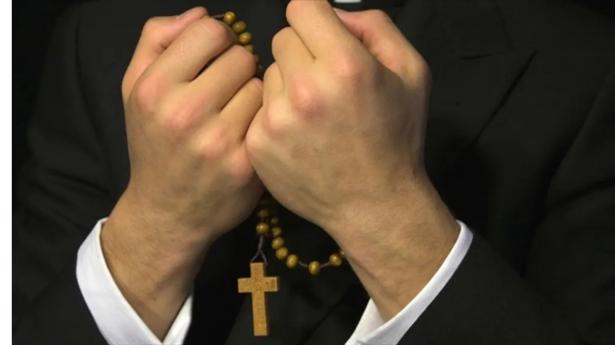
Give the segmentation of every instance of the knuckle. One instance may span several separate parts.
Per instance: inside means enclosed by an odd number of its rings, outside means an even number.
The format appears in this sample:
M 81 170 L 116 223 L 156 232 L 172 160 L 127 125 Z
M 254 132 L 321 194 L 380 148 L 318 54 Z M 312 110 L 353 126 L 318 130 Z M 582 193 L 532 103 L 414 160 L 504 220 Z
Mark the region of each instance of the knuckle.
M 409 73 L 411 82 L 417 87 L 430 88 L 432 81 L 432 75 L 429 66 L 425 60 L 421 58 L 417 58 L 411 65 Z
M 396 74 L 404 73 L 407 68 L 407 60 L 406 60 L 402 58 L 398 58 L 387 62 L 386 66 L 385 67 L 390 71 Z M 406 75 L 401 75 L 404 76 Z
M 271 102 L 264 111 L 263 116 L 263 129 L 267 135 L 273 138 L 278 138 L 283 136 L 287 132 L 290 125 L 289 121 L 289 117 L 283 107 L 282 102 Z
M 312 118 L 318 114 L 319 114 L 323 101 L 319 90 L 309 78 L 305 78 L 298 76 L 289 81 L 288 92 L 289 102 L 293 110 L 303 117 Z
M 367 69 L 368 65 L 356 57 L 350 54 L 344 53 L 338 56 L 334 61 L 333 68 L 333 74 L 338 78 L 343 80 L 347 80 L 353 83 L 360 80 L 365 73 Z
M 425 60 L 421 59 L 419 65 L 419 70 L 418 74 L 420 82 L 426 86 L 430 86 L 432 82 L 432 77 L 431 70 L 429 66 Z
M 130 85 L 130 80 L 127 72 L 123 77 L 121 83 L 121 90 L 122 98 L 124 102 L 125 105 L 127 103 L 126 102 L 129 98 L 131 93 L 132 93 L 131 87 L 135 87 L 132 85 Z
M 260 79 L 256 78 L 253 78 L 247 82 L 243 87 L 244 91 L 247 95 L 249 99 L 253 99 L 258 101 L 260 105 L 262 105 L 263 91 L 263 83 Z
M 254 56 L 246 49 L 240 46 L 236 45 L 229 50 L 228 54 L 230 54 L 236 63 L 240 68 L 245 68 L 247 73 L 251 75 L 255 74 L 256 68 L 256 62 Z
M 277 69 L 278 68 L 275 62 L 274 62 L 266 69 L 264 74 L 263 76 L 263 80 L 265 83 L 265 84 L 274 77 Z
M 233 38 L 228 28 L 226 28 L 224 24 L 215 19 L 209 17 L 202 20 L 195 21 L 195 25 L 194 34 L 197 35 L 202 40 L 204 36 L 208 38 L 210 43 L 215 47 L 219 48 L 220 50 L 224 49 L 233 43 Z
M 225 135 L 225 131 L 219 126 L 215 126 L 207 131 L 203 137 L 200 144 L 197 149 L 197 155 L 204 160 L 209 161 L 213 161 L 222 159 L 227 153 L 231 143 L 230 142 L 227 135 Z
M 279 31 L 273 36 L 272 41 L 272 48 L 274 52 L 278 51 L 282 48 L 287 37 L 291 34 L 293 30 L 289 27 L 285 27 Z
M 142 31 L 142 36 L 147 37 L 156 37 L 158 34 L 162 25 L 163 19 L 162 17 L 152 17 L 147 20 L 143 26 Z
M 252 182 L 256 174 L 249 160 L 245 154 L 241 154 L 238 152 L 228 160 L 226 169 L 231 181 L 234 186 L 238 187 L 242 187 L 247 185 Z
M 249 88 L 250 92 L 254 92 L 253 93 L 258 95 L 262 95 L 263 91 L 263 81 L 257 78 L 252 78 L 246 85 L 247 88 Z
M 194 128 L 198 124 L 199 114 L 198 110 L 194 106 L 188 105 L 182 105 L 182 106 L 172 111 L 168 112 L 168 115 L 164 118 L 163 123 L 166 133 L 172 138 L 177 139 L 184 136 Z
M 136 110 L 143 113 L 153 113 L 155 110 L 159 100 L 164 92 L 163 82 L 156 75 L 150 75 L 145 77 L 136 84 L 132 91 L 130 98 Z

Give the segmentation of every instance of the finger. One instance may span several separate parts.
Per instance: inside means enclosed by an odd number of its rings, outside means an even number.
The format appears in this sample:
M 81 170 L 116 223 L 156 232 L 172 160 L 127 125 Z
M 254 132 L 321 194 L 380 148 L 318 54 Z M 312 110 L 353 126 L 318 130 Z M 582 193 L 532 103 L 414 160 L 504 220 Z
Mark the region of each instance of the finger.
M 266 104 L 267 99 L 280 95 L 284 89 L 284 85 L 281 71 L 277 63 L 273 63 L 266 71 L 263 80 L 263 96 Z
M 400 65 L 400 61 L 412 61 L 411 58 L 421 56 L 412 46 L 409 42 L 385 13 L 381 11 L 374 10 L 358 12 L 349 12 L 336 9 L 337 14 L 349 31 L 359 39 L 372 55 L 373 55 L 385 66 L 395 72 L 399 72 Z
M 290 25 L 298 34 L 309 50 L 316 59 L 323 58 L 330 56 L 332 52 L 341 51 L 354 51 L 357 47 L 358 41 L 344 26 L 329 3 L 325 0 L 292 0 L 288 5 L 286 13 L 287 19 Z
M 254 76 L 256 71 L 256 57 L 241 46 L 235 45 L 217 58 L 211 65 L 206 68 L 200 76 L 191 83 L 189 87 L 193 89 L 195 94 L 200 94 L 204 97 L 203 101 L 209 109 L 222 109 L 244 84 Z
M 215 19 L 210 17 L 205 17 L 191 23 L 168 48 L 152 66 L 152 73 L 157 73 L 163 76 L 163 79 L 171 83 L 190 82 L 196 78 L 206 65 L 212 61 L 235 42 L 235 38 L 226 25 Z
M 179 16 L 150 18 L 145 25 L 131 61 L 126 71 L 122 84 L 122 90 L 124 97 L 128 96 L 133 88 L 136 81 L 143 73 L 171 44 L 190 24 L 206 15 L 208 11 L 202 7 L 196 7 L 185 12 Z
M 284 77 L 287 78 L 298 71 L 306 70 L 314 62 L 314 58 L 294 29 L 290 27 L 286 27 L 277 33 L 274 37 L 272 43 L 272 50 L 274 59 L 278 65 Z
M 227 122 L 229 130 L 229 135 L 242 141 L 255 115 L 262 106 L 263 92 L 263 88 L 262 81 L 256 78 L 253 78 L 245 84 L 229 102 L 221 112 L 220 119 Z

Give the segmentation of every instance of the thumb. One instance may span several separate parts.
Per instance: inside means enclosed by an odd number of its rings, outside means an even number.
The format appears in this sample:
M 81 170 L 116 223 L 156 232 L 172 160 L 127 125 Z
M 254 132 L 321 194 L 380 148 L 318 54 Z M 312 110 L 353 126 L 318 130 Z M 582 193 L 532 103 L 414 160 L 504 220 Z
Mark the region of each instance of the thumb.
M 383 12 L 378 10 L 372 10 L 356 12 L 350 12 L 338 9 L 335 9 L 337 15 L 351 33 L 359 39 L 372 55 L 376 57 L 380 62 L 395 73 L 401 73 L 406 72 L 401 68 L 409 61 L 414 61 L 417 57 L 423 60 L 420 55 L 408 41 L 391 20 L 389 16 Z

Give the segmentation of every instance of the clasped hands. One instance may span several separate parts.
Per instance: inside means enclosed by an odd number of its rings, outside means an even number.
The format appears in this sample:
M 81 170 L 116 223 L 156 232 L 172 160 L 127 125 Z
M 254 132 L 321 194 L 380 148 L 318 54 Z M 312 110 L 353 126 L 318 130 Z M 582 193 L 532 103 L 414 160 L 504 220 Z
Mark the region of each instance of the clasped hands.
M 209 16 L 204 8 L 195 8 L 177 17 L 159 17 L 148 20 L 122 84 L 131 170 L 129 184 L 109 220 L 102 242 L 108 256 L 134 255 L 123 243 L 153 243 L 149 255 L 166 258 L 165 265 L 177 268 L 196 261 L 211 242 L 246 219 L 256 206 L 265 186 L 283 206 L 326 230 L 340 245 L 370 294 L 393 294 L 389 289 L 400 283 L 384 280 L 376 267 L 395 261 L 408 265 L 420 264 L 425 274 L 425 255 L 417 254 L 419 248 L 434 252 L 434 242 L 442 241 L 445 254 L 450 248 L 452 231 L 434 236 L 433 226 L 450 230 L 457 226 L 429 182 L 423 166 L 423 141 L 430 81 L 428 65 L 386 15 L 380 11 L 348 12 L 334 10 L 326 1 L 291 1 L 287 7 L 288 26 L 276 34 L 271 45 L 275 62 L 267 69 L 263 82 L 255 78 L 256 58 L 235 43 L 231 33 L 223 24 Z M 393 314 L 399 303 L 384 298 L 376 301 Z M 442 254 L 438 256 L 428 263 L 442 262 Z M 418 250 L 409 250 L 409 239 Z M 122 263 L 114 274 L 122 275 Z M 398 269 L 392 262 L 387 268 Z

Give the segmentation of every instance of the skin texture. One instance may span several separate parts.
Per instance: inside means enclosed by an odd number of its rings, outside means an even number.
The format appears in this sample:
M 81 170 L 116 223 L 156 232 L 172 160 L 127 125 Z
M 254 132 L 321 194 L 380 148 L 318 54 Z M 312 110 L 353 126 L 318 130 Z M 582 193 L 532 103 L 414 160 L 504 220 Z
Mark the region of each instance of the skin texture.
M 274 38 L 272 47 L 275 63 L 267 70 L 264 82 L 264 103 L 247 133 L 247 145 L 250 158 L 260 178 L 272 194 L 287 208 L 325 229 L 338 243 L 385 319 L 393 317 L 421 290 L 441 264 L 455 241 L 459 227 L 435 191 L 425 172 L 423 161 L 423 141 L 431 76 L 426 63 L 382 11 L 369 11 L 357 13 L 335 12 L 326 1 L 291 1 L 287 9 L 287 18 L 290 26 L 280 31 Z
M 207 17 L 205 8 L 195 8 L 178 17 L 161 17 L 151 19 L 147 22 L 122 84 L 131 170 L 129 185 L 117 204 L 102 232 L 102 245 L 109 267 L 120 289 L 144 321 L 159 338 L 163 338 L 190 291 L 194 277 L 209 245 L 218 237 L 236 226 L 250 214 L 264 189 L 250 164 L 245 147 L 244 138 L 250 122 L 262 104 L 262 82 L 254 77 L 256 65 L 254 56 L 234 43 L 234 38 L 227 28 L 217 20 Z
M 265 186 L 287 208 L 322 227 L 340 244 L 353 268 L 386 320 L 401 310 L 429 280 L 449 252 L 458 234 L 458 226 L 430 183 L 423 165 L 423 140 L 430 79 L 426 62 L 382 12 L 336 13 L 325 0 L 303 1 L 290 1 L 286 14 L 290 25 L 275 36 L 272 47 L 276 62 L 267 70 L 264 83 L 253 78 L 256 67 L 255 58 L 244 49 L 234 45 L 228 28 L 208 17 L 204 8 L 195 8 L 177 17 L 158 17 L 147 22 L 122 84 L 131 168 L 130 182 L 102 231 L 102 245 L 107 263 L 124 296 L 154 333 L 162 340 L 190 291 L 194 277 L 210 244 L 245 219 L 252 211 Z

